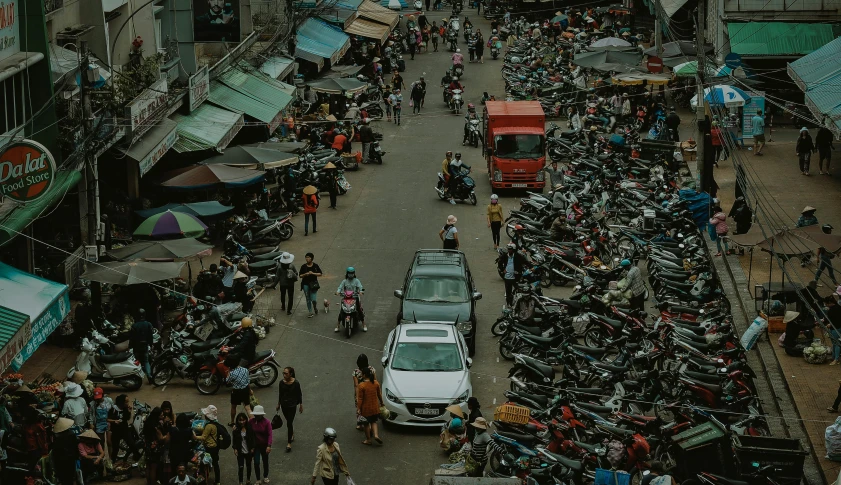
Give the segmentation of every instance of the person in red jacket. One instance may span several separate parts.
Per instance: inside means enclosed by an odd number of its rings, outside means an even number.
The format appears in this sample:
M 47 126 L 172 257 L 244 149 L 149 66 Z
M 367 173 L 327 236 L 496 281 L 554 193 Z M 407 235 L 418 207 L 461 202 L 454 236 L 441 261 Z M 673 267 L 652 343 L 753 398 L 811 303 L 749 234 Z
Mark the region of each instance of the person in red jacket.
M 714 149 L 714 163 L 715 167 L 718 167 L 718 162 L 723 151 L 724 150 L 723 143 L 722 133 L 718 125 L 717 121 L 712 121 L 712 127 L 710 132 L 711 136 L 712 145 Z
M 343 153 L 345 146 L 347 142 L 347 137 L 340 130 L 334 138 L 331 147 L 335 150 L 337 155 L 341 155 Z
M 305 236 L 309 235 L 308 234 L 309 220 L 311 215 L 313 224 L 313 233 L 317 233 L 316 220 L 316 212 L 319 204 L 318 191 L 315 186 L 310 185 L 303 188 L 303 204 L 305 216 Z

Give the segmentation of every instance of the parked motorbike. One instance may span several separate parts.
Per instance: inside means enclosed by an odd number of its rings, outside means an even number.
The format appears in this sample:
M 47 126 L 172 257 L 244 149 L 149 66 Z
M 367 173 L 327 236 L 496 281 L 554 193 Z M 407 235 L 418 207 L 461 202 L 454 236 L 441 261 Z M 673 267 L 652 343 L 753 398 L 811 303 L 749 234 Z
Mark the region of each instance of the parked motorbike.
M 95 340 L 93 342 L 86 337 L 81 340 L 80 352 L 76 359 L 75 365 L 66 373 L 68 381 L 76 371 L 88 372 L 88 380 L 98 384 L 107 383 L 123 387 L 130 391 L 134 391 L 140 389 L 143 383 L 143 372 L 139 362 L 135 358 L 131 351 L 122 352 L 115 354 L 100 354 L 100 341 L 107 340 L 94 330 L 91 337 Z

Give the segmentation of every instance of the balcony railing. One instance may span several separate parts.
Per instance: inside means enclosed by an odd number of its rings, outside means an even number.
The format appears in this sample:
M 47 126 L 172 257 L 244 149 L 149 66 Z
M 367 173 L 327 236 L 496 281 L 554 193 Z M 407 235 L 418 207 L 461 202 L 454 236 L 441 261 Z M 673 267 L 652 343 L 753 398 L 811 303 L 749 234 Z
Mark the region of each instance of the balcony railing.
M 48 14 L 56 10 L 63 8 L 64 4 L 64 0 L 44 0 L 45 8 L 45 14 Z

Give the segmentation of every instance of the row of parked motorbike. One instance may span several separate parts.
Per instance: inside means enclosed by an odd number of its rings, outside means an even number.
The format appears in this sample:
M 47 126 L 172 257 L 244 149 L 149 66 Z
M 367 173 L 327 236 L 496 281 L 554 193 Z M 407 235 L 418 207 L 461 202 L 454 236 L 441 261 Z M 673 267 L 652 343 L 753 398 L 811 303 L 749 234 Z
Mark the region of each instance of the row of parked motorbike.
M 528 422 L 514 425 L 509 419 L 496 421 L 486 475 L 497 477 L 515 476 L 531 484 L 592 483 L 598 469 L 629 472 L 631 484 L 640 484 L 653 460 L 659 460 L 677 481 L 693 478 L 707 484 L 773 483 L 780 476 L 773 465 L 757 464 L 751 474 L 738 474 L 728 437 L 769 435 L 753 381 L 755 374 L 746 362 L 745 351 L 734 333 L 729 303 L 711 269 L 710 255 L 685 201 L 680 198 L 674 175 L 663 161 L 630 156 L 601 147 L 575 146 L 561 139 L 555 147 L 557 157 L 569 165 L 559 196 L 533 193 L 521 199 L 520 209 L 511 211 L 505 223 L 507 233 L 526 262 L 511 303 L 490 329 L 499 339 L 499 355 L 513 363 L 509 373 L 510 389 L 504 393 L 508 404 L 529 408 Z M 677 436 L 703 426 L 715 426 L 725 437 L 715 443 L 720 449 L 721 463 L 690 464 Z M 650 283 L 645 295 L 651 312 L 633 307 L 622 261 L 644 266 Z M 574 293 L 566 299 L 544 297 L 541 290 L 553 285 L 574 285 Z M 497 261 L 500 277 L 504 274 L 501 251 Z M 559 217 L 568 223 L 550 230 Z

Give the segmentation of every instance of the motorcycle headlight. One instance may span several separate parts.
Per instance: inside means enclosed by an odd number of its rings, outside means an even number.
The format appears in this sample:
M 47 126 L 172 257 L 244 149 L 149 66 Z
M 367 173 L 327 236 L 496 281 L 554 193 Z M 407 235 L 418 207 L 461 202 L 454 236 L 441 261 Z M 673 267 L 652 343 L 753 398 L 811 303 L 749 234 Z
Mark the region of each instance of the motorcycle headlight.
M 472 322 L 468 320 L 468 321 L 461 322 L 456 325 L 457 330 L 458 330 L 463 333 L 468 333 L 472 331 L 473 329 L 473 324 Z
M 544 172 L 542 171 L 537 172 L 536 181 L 540 182 L 544 181 Z
M 467 389 L 466 391 L 452 401 L 452 404 L 457 404 L 461 403 L 466 402 L 469 397 L 469 392 Z
M 493 174 L 493 178 L 495 182 L 501 182 L 502 180 L 502 174 L 501 170 L 496 169 Z
M 385 392 L 386 390 L 386 398 L 390 401 L 397 404 L 402 404 L 402 401 L 396 396 L 388 389 L 386 387 Z

